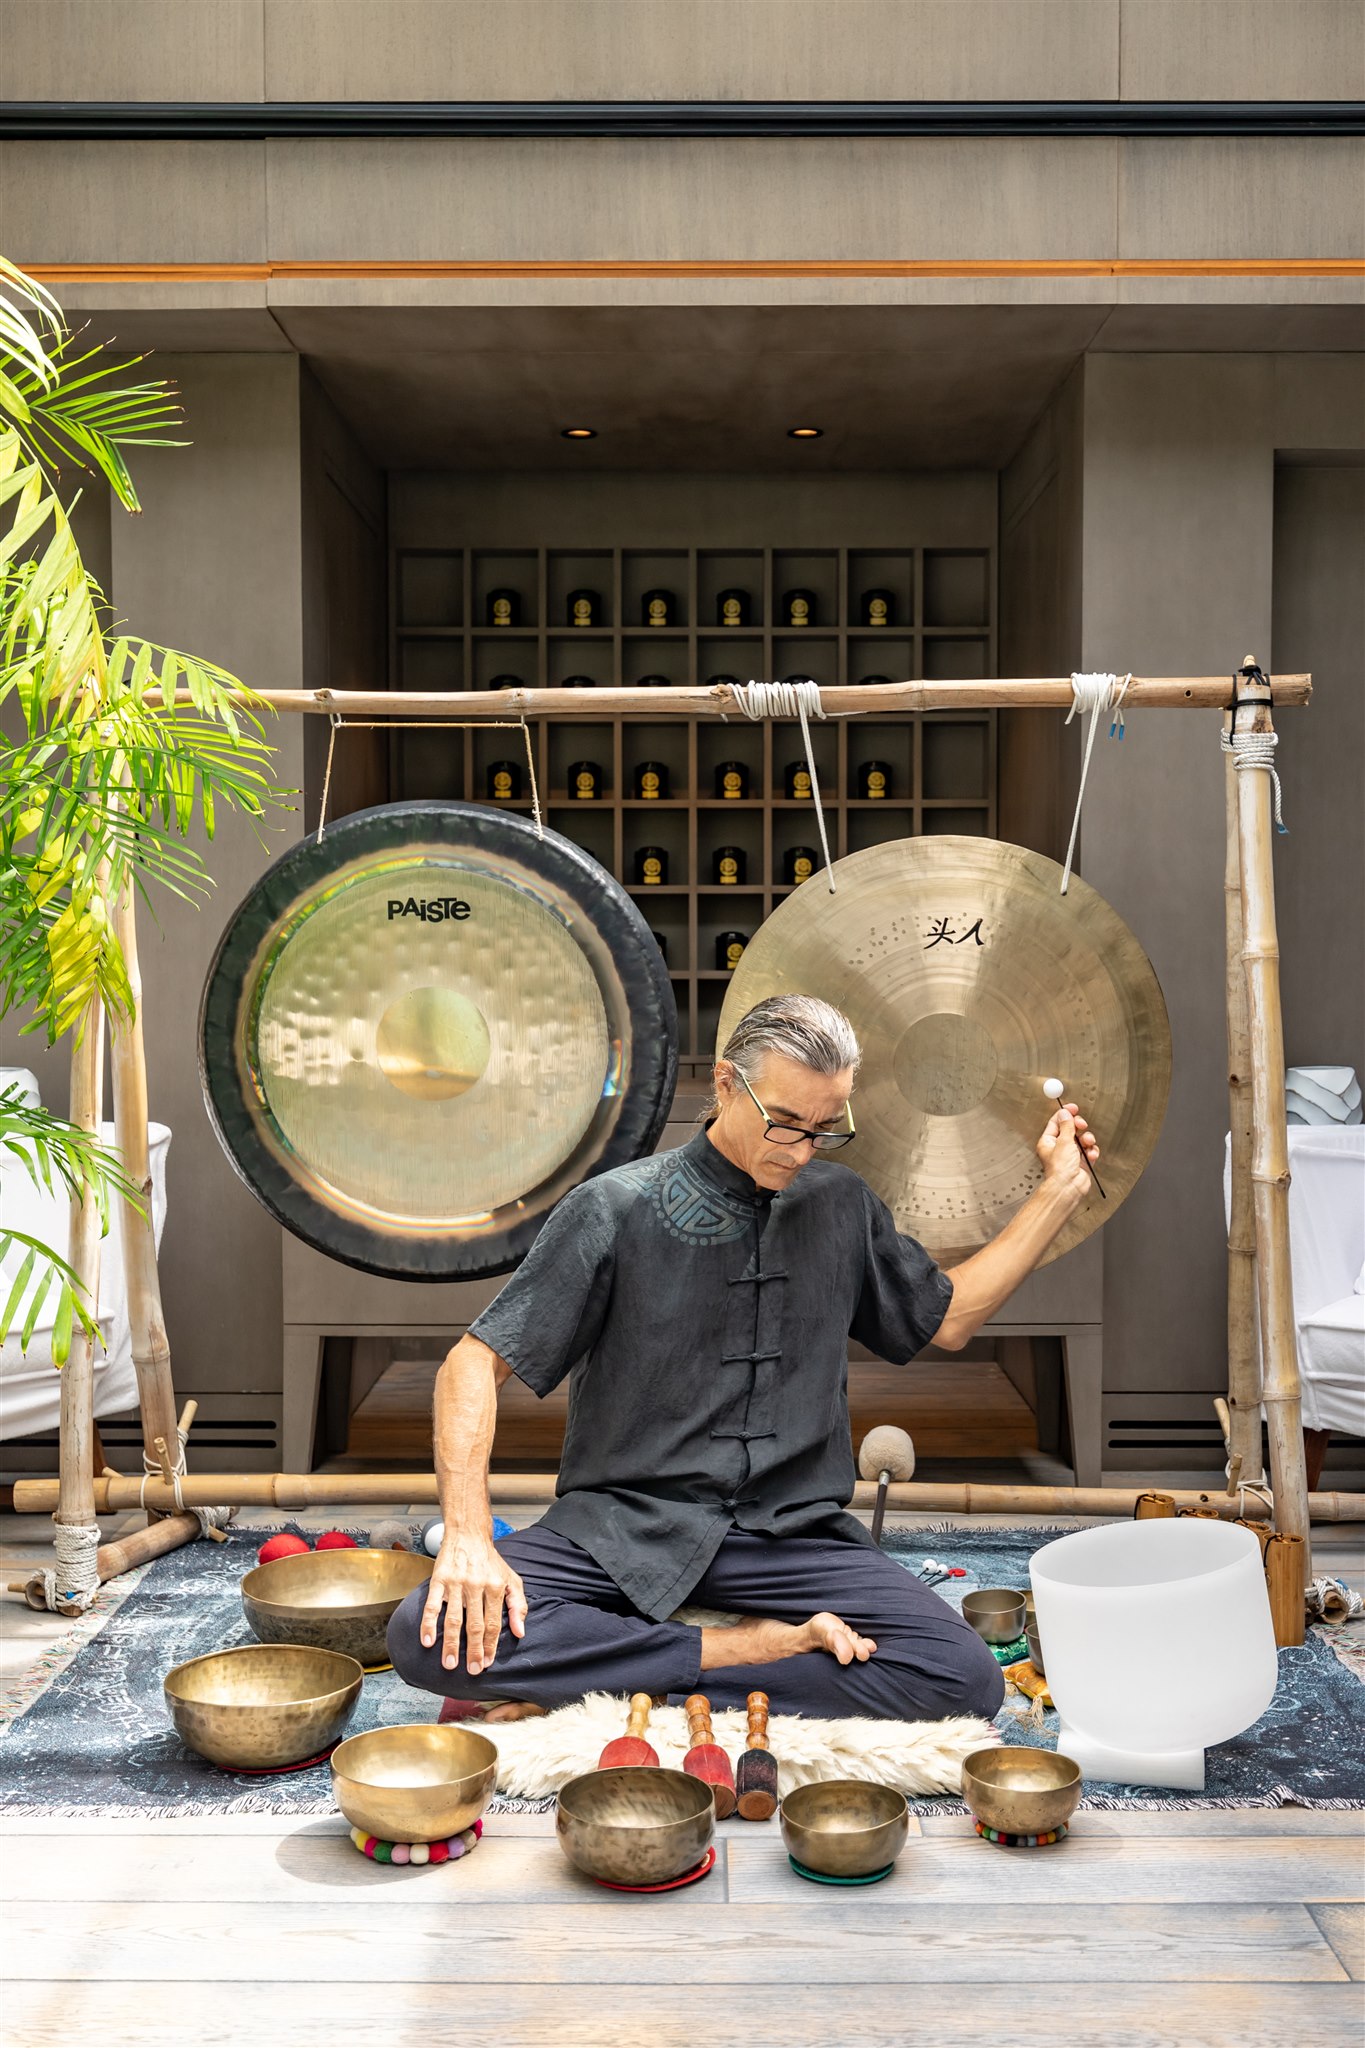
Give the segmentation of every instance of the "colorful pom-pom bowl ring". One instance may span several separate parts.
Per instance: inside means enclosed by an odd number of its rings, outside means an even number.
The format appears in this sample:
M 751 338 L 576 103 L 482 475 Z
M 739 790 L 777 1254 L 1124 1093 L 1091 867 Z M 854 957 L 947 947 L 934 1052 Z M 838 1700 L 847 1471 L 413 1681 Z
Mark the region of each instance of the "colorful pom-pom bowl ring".
M 459 1860 L 472 1851 L 482 1837 L 484 1825 L 482 1819 L 473 1821 L 471 1826 L 447 1838 L 435 1841 L 397 1842 L 380 1839 L 358 1827 L 351 1827 L 350 1838 L 355 1847 L 370 1860 L 380 1864 L 415 1867 L 434 1866 Z
M 412 1844 L 446 1842 L 464 1833 L 480 1818 L 494 1790 L 498 1752 L 489 1738 L 466 1727 L 432 1722 L 381 1727 L 349 1738 L 338 1746 L 331 1759 L 334 1798 L 351 1825 L 379 1841 Z

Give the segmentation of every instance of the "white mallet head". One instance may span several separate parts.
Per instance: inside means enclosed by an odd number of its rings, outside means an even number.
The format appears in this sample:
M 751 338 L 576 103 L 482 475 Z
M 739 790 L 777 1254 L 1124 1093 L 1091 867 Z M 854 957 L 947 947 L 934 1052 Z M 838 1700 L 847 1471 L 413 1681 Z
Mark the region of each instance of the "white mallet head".
M 860 1475 L 866 1479 L 878 1481 L 884 1471 L 893 1480 L 905 1482 L 912 1479 L 915 1468 L 915 1452 L 912 1439 L 903 1429 L 890 1425 L 878 1425 L 868 1432 L 860 1446 L 858 1463 Z
M 1064 1092 L 1064 1084 L 1061 1079 L 1053 1077 L 1044 1080 L 1042 1086 L 1044 1095 L 1053 1100 L 1060 1100 Z

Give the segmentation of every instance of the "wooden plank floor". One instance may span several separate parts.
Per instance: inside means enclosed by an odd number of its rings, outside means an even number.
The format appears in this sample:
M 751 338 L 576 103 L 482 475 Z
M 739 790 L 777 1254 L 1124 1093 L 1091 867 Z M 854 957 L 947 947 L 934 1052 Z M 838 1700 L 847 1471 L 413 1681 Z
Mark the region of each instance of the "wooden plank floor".
M 0 1876 L 3 2038 L 21 2048 L 231 2048 L 259 2039 L 293 2048 L 334 2048 L 343 2037 L 369 2036 L 386 2048 L 639 2048 L 903 2048 L 908 2041 L 981 2048 L 1358 2048 L 1365 2035 L 1365 1917 L 1361 1814 L 1292 1809 L 1078 1815 L 1069 1841 L 1045 1851 L 1002 1851 L 977 1839 L 965 1819 L 918 1819 L 891 1879 L 857 1893 L 807 1886 L 789 1870 L 776 1824 L 724 1823 L 716 1872 L 681 1894 L 629 1899 L 592 1886 L 563 1861 L 549 1815 L 495 1816 L 474 1856 L 438 1870 L 384 1869 L 356 1855 L 339 1819 L 246 1815 L 197 1818 L 15 1819 L 4 1823 Z M 1317 1566 L 1361 1581 L 1360 1530 L 1315 1530 Z

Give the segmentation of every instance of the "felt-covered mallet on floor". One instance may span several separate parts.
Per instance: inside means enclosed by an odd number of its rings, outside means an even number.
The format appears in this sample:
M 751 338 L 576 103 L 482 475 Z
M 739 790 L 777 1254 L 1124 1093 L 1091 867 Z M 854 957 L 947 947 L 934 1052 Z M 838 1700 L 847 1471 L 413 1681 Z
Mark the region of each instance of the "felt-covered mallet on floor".
M 709 1700 L 704 1695 L 695 1694 L 688 1697 L 685 1704 L 691 1746 L 684 1759 L 683 1768 L 685 1772 L 710 1785 L 714 1796 L 716 1818 L 721 1821 L 735 1811 L 736 1797 L 734 1772 L 724 1750 L 714 1741 Z
M 913 1478 L 916 1460 L 913 1441 L 905 1430 L 891 1425 L 879 1425 L 868 1432 L 861 1444 L 858 1461 L 861 1478 L 879 1483 L 870 1530 L 873 1543 L 879 1544 L 884 1520 L 887 1488 L 891 1480 L 907 1482 Z
M 760 1690 L 747 1695 L 748 1732 L 746 1748 L 738 1759 L 735 1775 L 738 1814 L 745 1820 L 764 1821 L 771 1817 L 778 1805 L 777 1764 L 768 1743 L 769 1697 Z
M 598 1769 L 625 1767 L 659 1767 L 659 1756 L 644 1737 L 653 1704 L 651 1695 L 641 1692 L 631 1695 L 627 1731 L 623 1736 L 612 1739 L 605 1745 L 598 1762 Z

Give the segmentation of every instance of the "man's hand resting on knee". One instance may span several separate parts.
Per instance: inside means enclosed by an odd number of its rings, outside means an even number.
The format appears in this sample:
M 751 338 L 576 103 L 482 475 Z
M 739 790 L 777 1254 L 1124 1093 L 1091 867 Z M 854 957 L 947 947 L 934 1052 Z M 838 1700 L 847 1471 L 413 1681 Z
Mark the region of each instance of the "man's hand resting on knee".
M 803 1624 L 792 1624 L 770 1619 L 746 1618 L 732 1627 L 702 1629 L 701 1671 L 745 1665 L 774 1662 L 819 1649 L 833 1655 L 841 1665 L 865 1661 L 876 1652 L 876 1642 L 858 1633 L 838 1616 L 822 1611 Z
M 501 1632 L 504 1603 L 511 1633 L 519 1639 L 524 1635 L 528 1604 L 521 1579 L 502 1558 L 490 1537 L 455 1534 L 446 1535 L 434 1566 L 421 1624 L 421 1642 L 427 1649 L 435 1646 L 442 1605 L 446 1609 L 442 1645 L 442 1665 L 449 1671 L 459 1663 L 462 1628 L 466 1646 L 466 1668 L 472 1676 L 493 1665 Z

